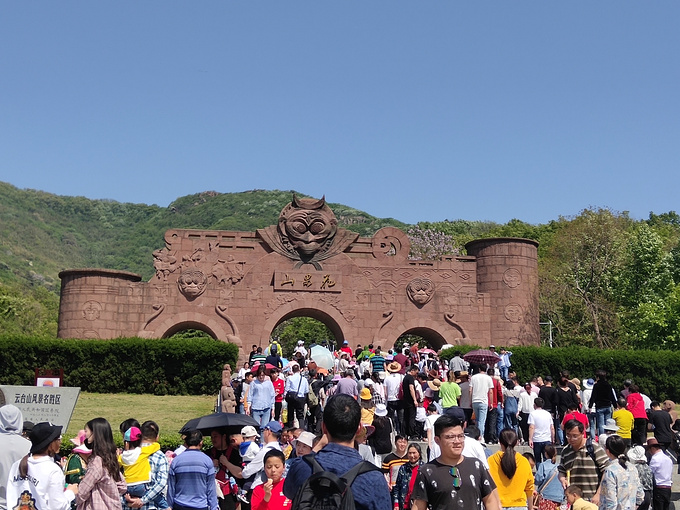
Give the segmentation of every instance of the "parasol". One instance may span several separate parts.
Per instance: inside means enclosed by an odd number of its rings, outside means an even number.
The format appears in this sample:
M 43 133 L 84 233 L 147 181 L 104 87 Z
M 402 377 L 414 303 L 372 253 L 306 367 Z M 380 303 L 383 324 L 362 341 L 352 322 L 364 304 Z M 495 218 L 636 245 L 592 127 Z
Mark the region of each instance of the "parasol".
M 500 357 L 493 352 L 487 349 L 480 349 L 471 351 L 463 356 L 463 359 L 469 363 L 474 364 L 481 365 L 485 364 L 492 365 L 500 361 Z
M 316 362 L 318 366 L 329 370 L 334 367 L 334 359 L 332 353 L 326 348 L 322 346 L 316 345 L 311 348 L 310 358 Z
M 199 430 L 204 433 L 208 433 L 215 429 L 234 429 L 234 432 L 240 432 L 242 427 L 250 425 L 259 429 L 260 425 L 258 422 L 248 415 L 233 413 L 224 413 L 218 412 L 198 418 L 191 419 L 180 429 L 180 433 L 185 433 L 190 430 Z
M 436 353 L 437 352 L 432 349 L 428 348 L 425 348 L 418 350 L 419 355 L 420 354 L 431 354 L 435 355 Z

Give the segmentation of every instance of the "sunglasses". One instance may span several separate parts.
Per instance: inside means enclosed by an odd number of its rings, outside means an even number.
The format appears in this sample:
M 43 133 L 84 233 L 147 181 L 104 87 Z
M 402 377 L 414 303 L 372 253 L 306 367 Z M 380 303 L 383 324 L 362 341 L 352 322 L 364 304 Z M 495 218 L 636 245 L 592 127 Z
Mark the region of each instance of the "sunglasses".
M 460 474 L 458 468 L 454 466 L 453 468 L 452 466 L 449 472 L 453 478 L 453 487 L 458 490 L 461 486 L 461 479 Z

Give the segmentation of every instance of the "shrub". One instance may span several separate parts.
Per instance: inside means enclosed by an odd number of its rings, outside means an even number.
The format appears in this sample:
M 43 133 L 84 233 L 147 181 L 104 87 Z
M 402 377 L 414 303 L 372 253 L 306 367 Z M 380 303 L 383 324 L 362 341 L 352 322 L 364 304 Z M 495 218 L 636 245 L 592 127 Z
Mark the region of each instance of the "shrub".
M 607 370 L 609 381 L 617 391 L 623 387 L 623 380 L 630 379 L 640 386 L 642 392 L 654 400 L 670 399 L 676 402 L 680 399 L 680 351 L 644 350 L 607 350 L 583 347 L 550 348 L 546 347 L 511 347 L 513 354 L 511 358 L 512 368 L 516 371 L 521 384 L 537 375 L 545 376 L 550 375 L 557 378 L 561 370 L 569 370 L 571 378 L 576 377 L 581 379 L 593 377 L 597 369 Z M 452 351 L 457 350 L 466 353 L 479 347 L 473 346 L 460 346 L 458 350 L 451 348 L 443 351 L 440 358 L 448 360 L 454 355 Z
M 35 367 L 64 371 L 64 382 L 66 386 L 80 387 L 82 391 L 104 393 L 145 393 L 159 395 L 199 395 L 216 393 L 221 385 L 221 372 L 224 364 L 228 363 L 235 369 L 238 353 L 238 346 L 210 339 L 157 339 L 123 338 L 107 340 L 54 339 L 0 336 L 0 383 L 11 385 L 33 385 Z

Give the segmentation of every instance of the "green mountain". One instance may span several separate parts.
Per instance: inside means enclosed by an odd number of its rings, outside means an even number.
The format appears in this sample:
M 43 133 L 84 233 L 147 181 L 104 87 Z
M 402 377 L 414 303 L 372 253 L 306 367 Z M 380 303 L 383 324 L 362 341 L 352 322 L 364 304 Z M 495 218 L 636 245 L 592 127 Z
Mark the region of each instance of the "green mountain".
M 0 331 L 38 334 L 56 334 L 56 318 L 60 282 L 57 274 L 63 269 L 89 267 L 106 268 L 130 271 L 149 279 L 154 274 L 152 252 L 164 245 L 163 235 L 167 229 L 177 228 L 251 231 L 276 223 L 281 210 L 291 199 L 293 192 L 302 197 L 307 196 L 300 192 L 255 190 L 239 193 L 221 193 L 210 191 L 179 198 L 166 207 L 64 196 L 33 190 L 24 190 L 0 181 Z M 328 203 L 336 215 L 340 225 L 367 237 L 384 226 L 407 227 L 396 219 L 381 219 L 341 204 Z
M 561 217 L 545 224 L 533 225 L 514 219 L 505 224 L 464 220 L 420 223 L 412 228 L 394 219 L 381 219 L 341 204 L 330 204 L 342 226 L 368 237 L 384 225 L 409 229 L 413 257 L 436 258 L 446 253 L 464 253 L 465 242 L 482 237 L 524 237 L 539 241 L 539 307 L 545 343 L 551 330 L 554 345 L 680 349 L 680 215 L 672 211 L 658 215 L 651 212 L 648 220 L 634 220 L 626 213 L 591 207 L 570 218 Z M 0 333 L 56 336 L 60 269 L 93 267 L 132 271 L 148 280 L 154 275 L 152 252 L 164 246 L 163 232 L 175 228 L 253 231 L 276 223 L 281 210 L 291 199 L 293 191 L 256 190 L 239 193 L 204 192 L 179 198 L 167 207 L 63 196 L 32 190 L 21 190 L 9 184 L 0 183 Z

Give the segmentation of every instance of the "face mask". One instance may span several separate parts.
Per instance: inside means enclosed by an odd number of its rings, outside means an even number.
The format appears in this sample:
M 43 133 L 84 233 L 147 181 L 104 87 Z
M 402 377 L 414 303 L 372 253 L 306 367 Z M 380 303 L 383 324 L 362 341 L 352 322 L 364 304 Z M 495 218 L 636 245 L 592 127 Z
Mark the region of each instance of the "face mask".
M 91 450 L 93 446 L 93 444 L 90 440 L 86 439 L 83 441 L 83 445 L 89 449 Z

